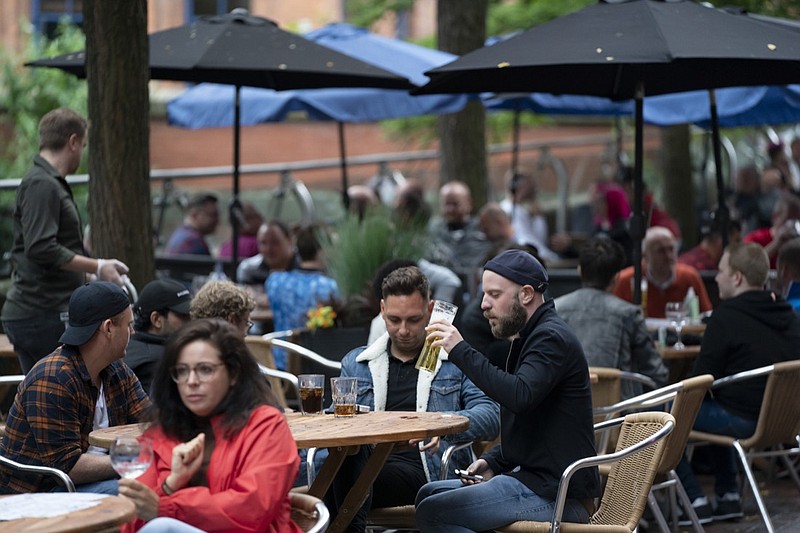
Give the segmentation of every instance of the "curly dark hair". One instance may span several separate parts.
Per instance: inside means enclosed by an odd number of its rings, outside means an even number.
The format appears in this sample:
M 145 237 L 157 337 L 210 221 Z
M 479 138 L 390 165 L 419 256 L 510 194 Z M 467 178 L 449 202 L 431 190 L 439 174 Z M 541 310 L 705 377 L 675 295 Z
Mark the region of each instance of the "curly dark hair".
M 185 346 L 200 339 L 216 347 L 230 375 L 236 382 L 211 416 L 223 415 L 222 427 L 225 438 L 232 438 L 245 426 L 253 410 L 262 404 L 282 409 L 256 362 L 248 350 L 240 332 L 236 327 L 221 319 L 199 319 L 188 323 L 175 333 L 168 342 L 154 377 L 152 388 L 155 392 L 153 400 L 155 410 L 152 415 L 165 434 L 183 441 L 189 440 L 209 427 L 208 419 L 196 416 L 182 402 L 177 385 L 171 377 L 170 372 Z

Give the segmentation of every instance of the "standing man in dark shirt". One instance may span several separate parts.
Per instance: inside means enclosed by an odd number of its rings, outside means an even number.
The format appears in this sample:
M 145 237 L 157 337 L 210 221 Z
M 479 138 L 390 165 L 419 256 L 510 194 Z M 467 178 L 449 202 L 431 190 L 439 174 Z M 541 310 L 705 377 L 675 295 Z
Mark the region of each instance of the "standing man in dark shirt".
M 150 387 L 156 367 L 161 358 L 168 336 L 190 320 L 191 294 L 185 286 L 176 280 L 166 278 L 149 282 L 141 292 L 138 300 L 134 306 L 134 326 L 135 332 L 128 345 L 124 361 L 134 371 L 146 392 L 150 395 Z
M 449 359 L 486 394 L 501 405 L 501 443 L 468 467 L 468 473 L 482 475 L 484 481 L 448 480 L 426 484 L 417 494 L 416 523 L 422 532 L 461 530 L 487 531 L 520 520 L 550 521 L 553 517 L 555 497 L 562 471 L 575 460 L 595 455 L 589 370 L 580 343 L 564 321 L 557 315 L 552 301 L 543 301 L 548 282 L 547 272 L 533 256 L 520 250 L 507 250 L 486 263 L 482 279 L 484 292 L 482 307 L 496 338 L 509 338 L 512 342 L 504 370 L 499 368 L 465 342 L 456 328 L 439 321 L 428 327 L 428 338 L 449 352 Z M 584 469 L 573 475 L 564 512 L 564 521 L 586 523 L 593 508 L 592 501 L 601 491 L 597 469 Z
M 78 170 L 87 138 L 87 120 L 71 109 L 59 108 L 44 114 L 39 124 L 39 153 L 17 190 L 13 216 L 12 285 L 1 313 L 4 328 L 18 355 L 22 372 L 27 373 L 35 362 L 55 349 L 68 321 L 68 302 L 73 291 L 86 281 L 87 274 L 94 274 L 100 279 L 122 285 L 121 275 L 128 273 L 128 266 L 115 259 L 96 259 L 84 256 L 82 224 L 71 188 L 64 177 Z

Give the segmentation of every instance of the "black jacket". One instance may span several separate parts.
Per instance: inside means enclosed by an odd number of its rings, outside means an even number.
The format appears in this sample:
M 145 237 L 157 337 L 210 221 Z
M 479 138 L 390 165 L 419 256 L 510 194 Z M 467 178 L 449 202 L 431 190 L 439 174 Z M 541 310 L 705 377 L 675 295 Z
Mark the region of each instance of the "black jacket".
M 555 498 L 561 474 L 566 467 L 577 459 L 595 455 L 591 393 L 588 368 L 580 343 L 565 322 L 556 314 L 553 302 L 548 301 L 538 308 L 511 346 L 505 369 L 499 368 L 465 342 L 460 342 L 448 356 L 470 379 L 501 407 L 501 444 L 483 456 L 495 473 L 507 473 L 517 478 L 538 495 L 547 498 Z M 601 487 L 596 467 L 579 471 L 572 479 L 568 494 L 570 498 L 586 499 L 598 496 Z M 519 471 L 511 472 L 518 465 Z
M 714 311 L 707 325 L 700 352 L 692 374 L 697 375 L 709 373 L 716 379 L 779 362 L 800 359 L 800 318 L 787 302 L 770 291 L 757 290 L 747 292 L 721 302 Z M 766 377 L 725 386 L 714 391 L 713 395 L 720 405 L 735 415 L 753 420 L 757 420 L 766 383 Z
M 141 383 L 146 393 L 150 396 L 150 389 L 155 371 L 165 349 L 166 337 L 159 336 L 143 332 L 136 332 L 130 340 L 126 350 L 124 361 L 133 371 L 136 375 Z

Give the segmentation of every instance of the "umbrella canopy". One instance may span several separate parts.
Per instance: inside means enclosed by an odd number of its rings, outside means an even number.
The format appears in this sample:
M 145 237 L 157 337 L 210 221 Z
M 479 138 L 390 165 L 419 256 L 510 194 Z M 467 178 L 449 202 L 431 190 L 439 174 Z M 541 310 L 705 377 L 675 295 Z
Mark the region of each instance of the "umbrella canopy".
M 250 15 L 246 10 L 236 9 L 227 15 L 200 18 L 190 24 L 153 33 L 149 37 L 149 62 L 151 79 L 233 84 L 236 88 L 234 99 L 234 154 L 233 199 L 231 207 L 233 262 L 238 263 L 238 237 L 241 208 L 239 201 L 240 134 L 239 123 L 239 87 L 244 86 L 266 87 L 281 90 L 301 88 L 338 87 L 373 87 L 407 89 L 414 87 L 406 78 L 309 40 L 299 35 L 281 30 L 274 22 L 264 18 Z M 26 63 L 29 66 L 55 67 L 85 78 L 85 54 L 80 52 Z
M 634 98 L 636 127 L 634 216 L 631 228 L 635 274 L 634 301 L 640 301 L 641 251 L 639 244 L 644 233 L 642 209 L 642 149 L 644 96 L 704 89 L 762 84 L 786 84 L 800 82 L 800 40 L 796 29 L 703 6 L 687 0 L 660 1 L 652 0 L 632 0 L 617 2 L 601 2 L 538 26 L 500 43 L 473 51 L 453 62 L 428 72 L 431 82 L 420 90 L 419 94 L 462 92 L 539 92 L 600 96 L 617 100 Z M 728 217 L 722 201 L 718 206 L 724 225 Z M 716 106 L 712 95 L 711 114 L 714 121 Z M 718 172 L 718 187 L 722 178 Z

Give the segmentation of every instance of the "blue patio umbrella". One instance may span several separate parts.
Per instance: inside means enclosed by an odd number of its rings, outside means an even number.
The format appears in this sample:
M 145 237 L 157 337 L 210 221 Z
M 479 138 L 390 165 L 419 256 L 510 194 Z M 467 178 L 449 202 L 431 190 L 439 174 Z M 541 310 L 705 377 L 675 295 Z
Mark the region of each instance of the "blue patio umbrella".
M 383 89 L 308 89 L 281 91 L 243 87 L 240 93 L 241 116 L 239 122 L 243 125 L 283 121 L 291 111 L 304 111 L 311 120 L 329 120 L 338 122 L 342 168 L 343 203 L 348 206 L 347 188 L 348 184 L 345 153 L 343 123 L 348 122 L 371 122 L 393 118 L 457 112 L 465 106 L 468 100 L 467 95 L 436 95 L 414 96 L 403 90 Z M 401 75 L 417 85 L 424 85 L 429 80 L 422 72 L 451 61 L 458 56 L 404 41 L 381 36 L 345 23 L 335 23 L 303 35 L 308 39 L 344 54 Z M 234 119 L 233 111 L 234 91 L 229 85 L 199 84 L 169 102 L 167 107 L 169 124 L 192 128 L 232 126 Z

